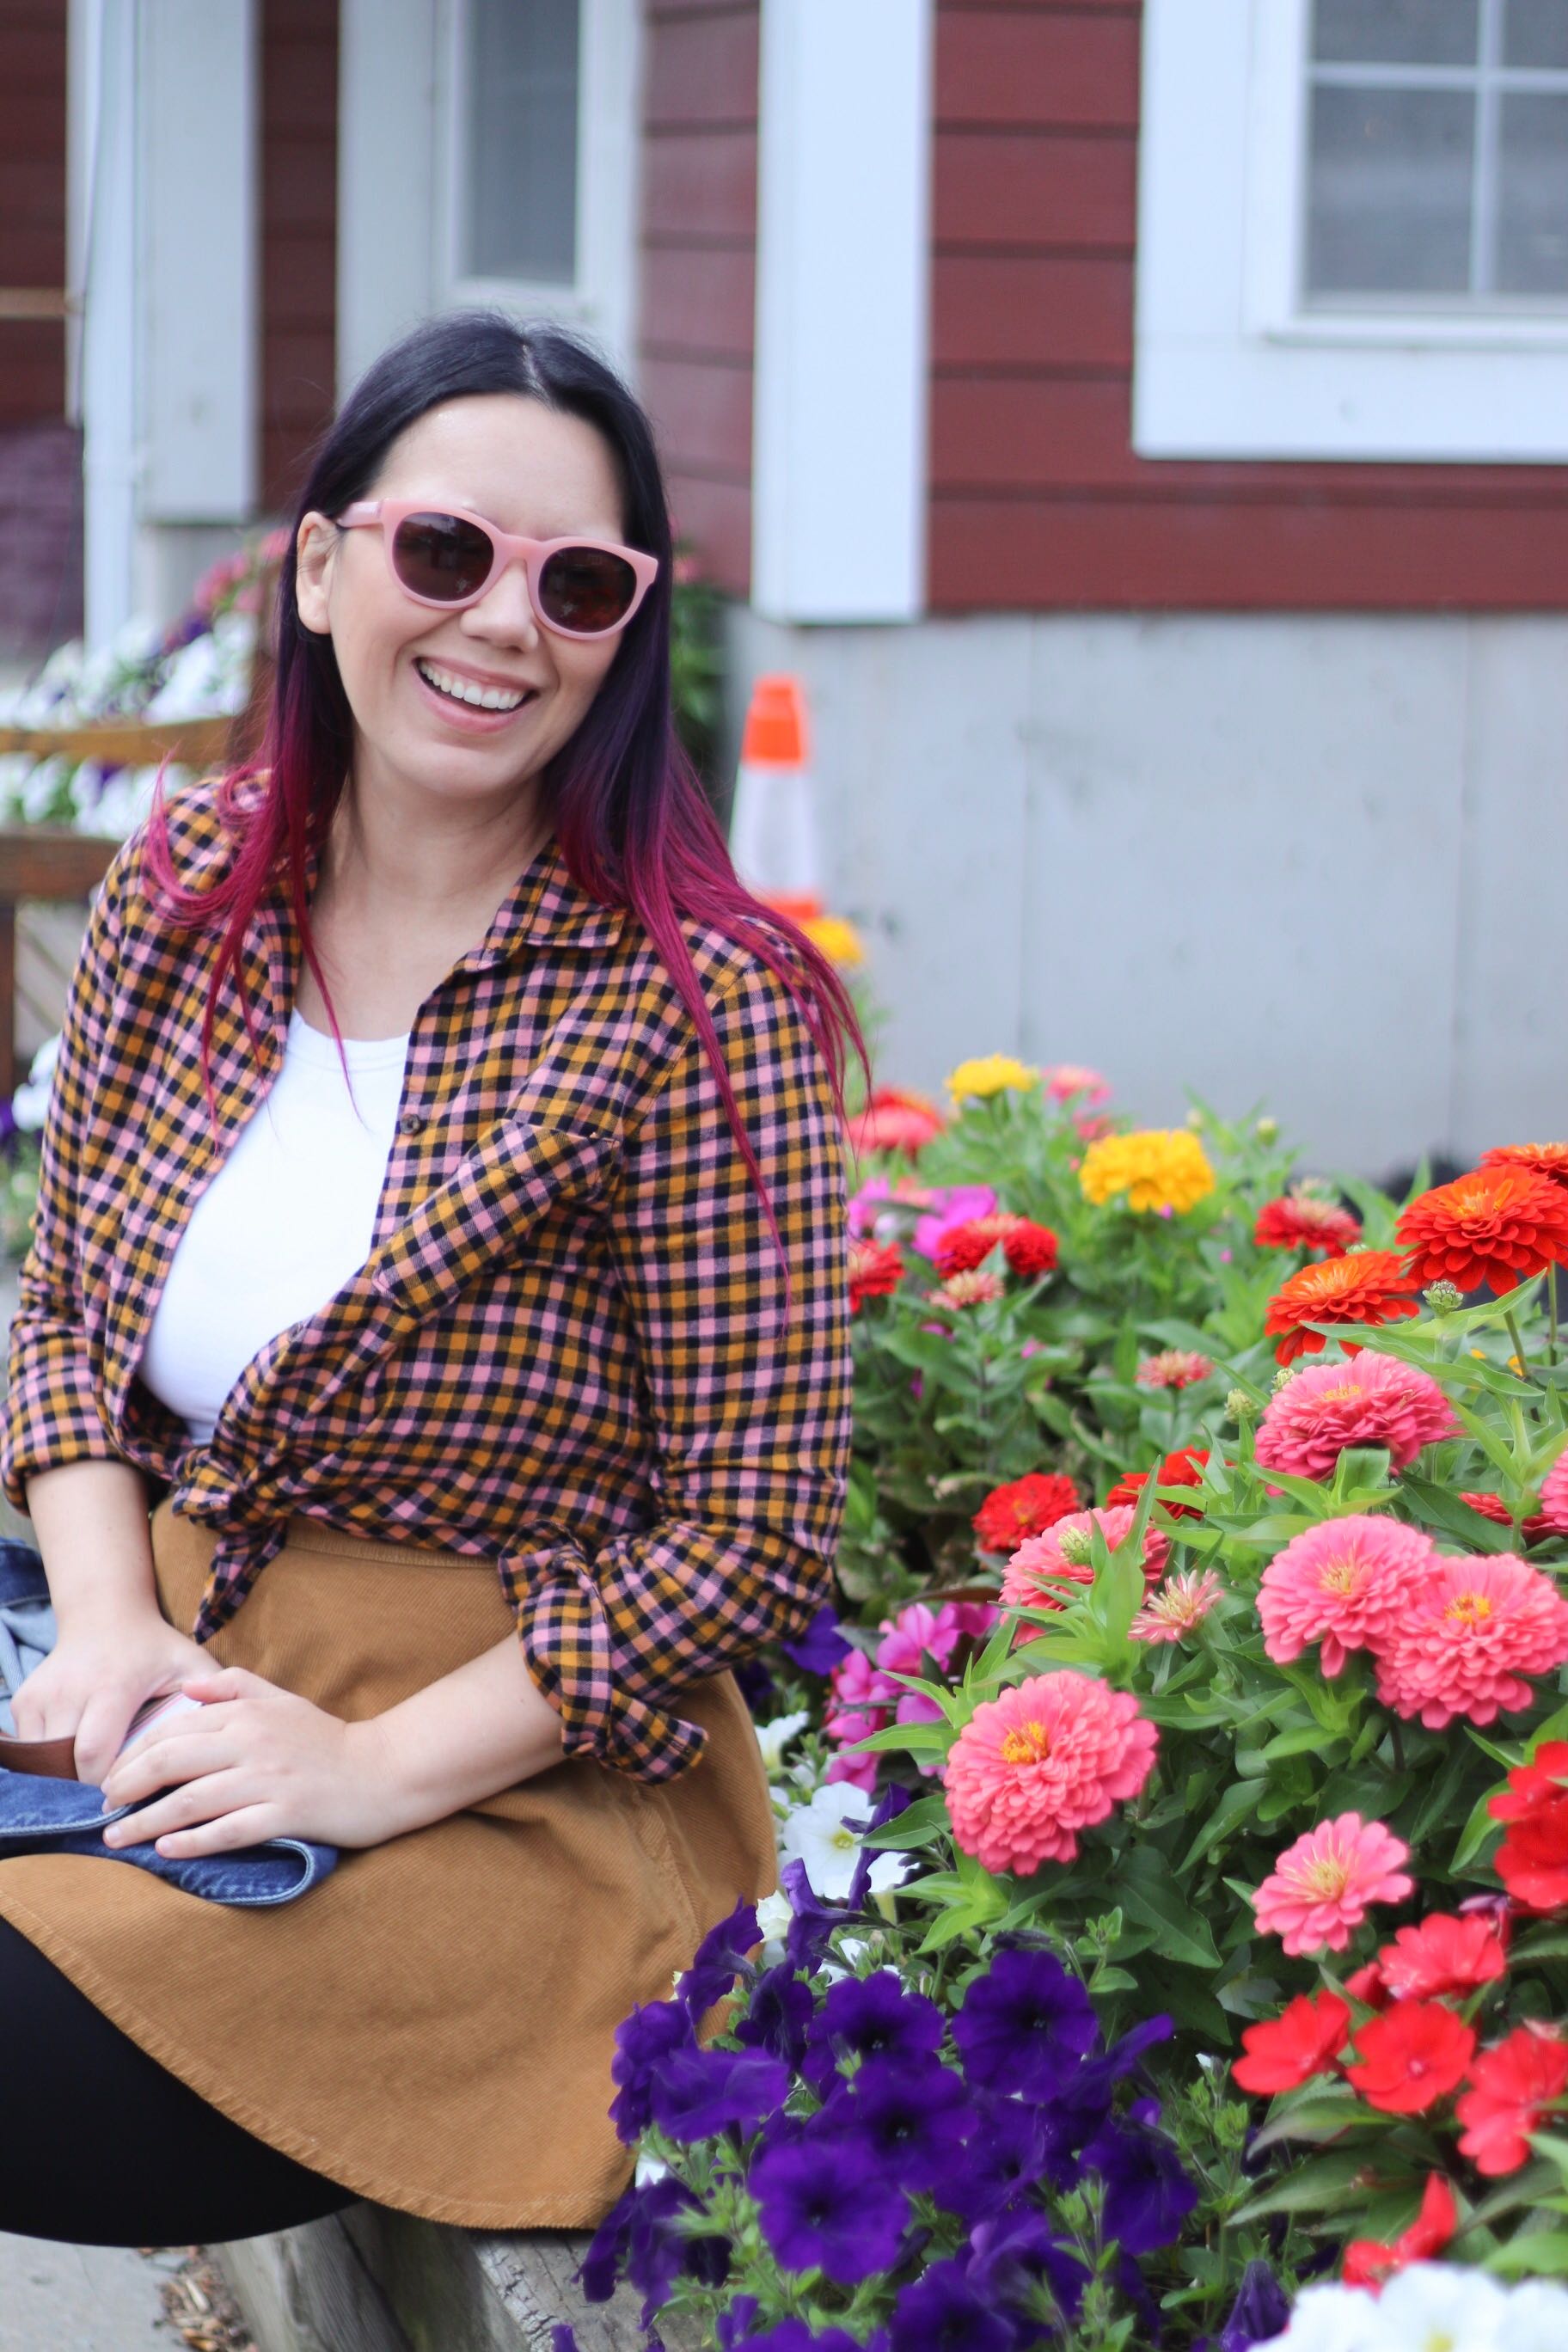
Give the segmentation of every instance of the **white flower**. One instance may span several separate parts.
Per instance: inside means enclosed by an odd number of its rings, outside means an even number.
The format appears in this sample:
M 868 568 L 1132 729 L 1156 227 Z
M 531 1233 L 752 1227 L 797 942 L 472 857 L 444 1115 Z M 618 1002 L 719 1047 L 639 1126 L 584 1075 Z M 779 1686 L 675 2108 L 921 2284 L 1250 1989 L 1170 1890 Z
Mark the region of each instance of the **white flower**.
M 61 1034 L 58 1033 L 39 1046 L 33 1058 L 27 1081 L 15 1090 L 12 1098 L 12 1108 L 18 1129 L 27 1132 L 42 1129 L 46 1120 L 53 1075 L 61 1043 Z
M 1255 2347 L 1255 2352 L 1384 2352 L 1384 2338 L 1380 2330 L 1376 2301 L 1368 2292 L 1327 2283 L 1304 2289 L 1297 2298 L 1285 2332 Z
M 634 2185 L 638 2188 L 645 2187 L 664 2178 L 668 2169 L 667 2162 L 647 2152 L 639 2150 L 636 2163 Z
M 755 1906 L 759 1930 L 763 1941 L 761 1962 L 765 1968 L 778 1965 L 784 1958 L 786 1936 L 794 1916 L 793 1907 L 787 1896 L 781 1891 L 758 1899 Z
M 1483 2272 L 1454 2263 L 1419 2263 L 1411 2265 L 1389 2282 L 1378 2300 L 1379 2352 L 1502 2352 L 1509 2297 L 1499 2281 Z
M 860 1834 L 869 1822 L 871 1807 L 866 1793 L 847 1782 L 823 1783 L 806 1804 L 795 1807 L 785 1818 L 779 1835 L 782 1858 L 802 1860 L 812 1889 L 823 1901 L 842 1901 L 848 1894 L 860 1851 Z M 895 1850 L 875 1855 L 870 1867 L 870 1891 L 879 1893 L 900 1884 L 908 1866 L 908 1856 Z
M 773 1719 L 767 1724 L 754 1725 L 765 1770 L 771 1778 L 780 1769 L 784 1748 L 810 1720 L 809 1710 L 801 1710 Z
M 1568 2289 L 1552 2283 L 1534 2279 L 1514 2288 L 1510 2294 L 1499 2338 L 1501 2352 L 1560 2352 L 1568 2343 Z

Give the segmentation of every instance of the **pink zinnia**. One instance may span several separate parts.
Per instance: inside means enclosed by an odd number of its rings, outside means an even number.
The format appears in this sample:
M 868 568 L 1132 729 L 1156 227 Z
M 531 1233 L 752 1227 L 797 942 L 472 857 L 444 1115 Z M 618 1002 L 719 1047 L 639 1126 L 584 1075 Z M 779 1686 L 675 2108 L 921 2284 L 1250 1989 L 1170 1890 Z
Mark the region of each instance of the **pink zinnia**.
M 1210 1377 L 1215 1369 L 1212 1360 L 1197 1351 L 1179 1349 L 1169 1349 L 1142 1359 L 1135 1375 L 1137 1384 L 1153 1388 L 1180 1389 Z
M 1203 1621 L 1216 1603 L 1224 1588 L 1220 1578 L 1212 1570 L 1179 1572 L 1151 1594 L 1134 1616 L 1129 1627 L 1130 1639 L 1151 1643 L 1171 1643 L 1182 1640 Z
M 1568 1534 L 1568 1446 L 1558 1454 L 1545 1477 L 1541 1491 L 1541 1514 L 1552 1532 Z
M 1548 1673 L 1568 1658 L 1568 1607 L 1550 1577 L 1512 1554 L 1479 1558 L 1442 1558 L 1410 1616 L 1391 1629 L 1377 1654 L 1379 1699 L 1406 1719 L 1417 1716 L 1429 1729 L 1443 1730 L 1458 1716 L 1482 1727 L 1492 1722 L 1500 1710 L 1528 1707 L 1535 1695 L 1524 1675 Z
M 1063 1538 L 1068 1538 L 1068 1553 L 1086 1552 L 1095 1525 L 1101 1527 L 1108 1548 L 1113 1550 L 1129 1532 L 1136 1514 L 1131 1505 L 1091 1508 L 1065 1515 L 1041 1534 L 1026 1538 L 1008 1558 L 999 1597 L 1005 1606 L 1059 1607 L 1062 1596 L 1052 1585 L 1092 1583 L 1093 1572 L 1086 1557 L 1075 1559 L 1063 1553 Z M 1143 1566 L 1146 1578 L 1153 1582 L 1163 1574 L 1170 1548 L 1168 1538 L 1151 1525 L 1144 1530 Z
M 1410 1857 L 1407 1846 L 1379 1822 L 1366 1822 L 1353 1811 L 1323 1823 L 1300 1837 L 1279 1857 L 1274 1871 L 1252 1896 L 1258 1931 L 1280 1936 L 1286 1954 L 1300 1956 L 1327 1948 L 1342 1951 L 1372 1904 L 1401 1901 L 1412 1892 L 1414 1882 L 1398 1868 Z
M 1442 1559 L 1427 1535 L 1380 1516 L 1356 1514 L 1322 1521 L 1292 1538 L 1265 1569 L 1257 1601 L 1268 1657 L 1277 1664 L 1292 1663 L 1309 1643 L 1320 1641 L 1321 1670 L 1330 1679 L 1342 1673 L 1350 1651 L 1365 1648 L 1380 1654 L 1440 1569 Z
M 1066 1668 L 1027 1680 L 981 1704 L 948 1754 L 944 1780 L 955 1841 L 991 1872 L 1033 1873 L 1046 1859 L 1070 1863 L 1078 1853 L 1077 1832 L 1108 1818 L 1112 1807 L 1141 1790 L 1153 1766 L 1157 1735 L 1131 1697 L 1083 1673 Z
M 1459 1434 L 1459 1426 L 1439 1385 L 1427 1373 L 1384 1354 L 1364 1349 L 1344 1363 L 1317 1364 L 1298 1373 L 1268 1404 L 1258 1430 L 1255 1452 L 1258 1465 L 1315 1479 L 1331 1478 L 1341 1452 L 1352 1446 L 1387 1447 L 1394 1471 L 1404 1470 L 1426 1444 Z
M 1099 1072 L 1084 1066 L 1058 1065 L 1047 1066 L 1040 1071 L 1041 1084 L 1053 1101 L 1065 1104 L 1078 1095 L 1082 1097 L 1087 1108 L 1109 1099 L 1111 1087 Z

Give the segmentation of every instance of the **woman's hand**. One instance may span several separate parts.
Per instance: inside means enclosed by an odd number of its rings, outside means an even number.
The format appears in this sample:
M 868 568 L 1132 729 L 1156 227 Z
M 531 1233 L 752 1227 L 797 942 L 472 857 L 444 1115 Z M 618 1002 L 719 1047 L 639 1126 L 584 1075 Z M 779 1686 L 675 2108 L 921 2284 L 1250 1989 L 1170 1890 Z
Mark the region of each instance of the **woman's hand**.
M 106 1801 L 114 1806 L 153 1800 L 104 1832 L 105 1843 L 119 1845 L 155 1841 L 157 1852 L 172 1858 L 226 1853 L 286 1835 L 348 1848 L 374 1846 L 409 1825 L 398 1813 L 375 1719 L 352 1725 L 245 1668 L 211 1668 L 184 1675 L 179 1686 L 204 1706 L 145 1737 L 115 1763 L 103 1786 Z
M 113 1762 L 136 1710 L 151 1696 L 175 1689 L 182 1675 L 211 1671 L 212 1661 L 202 1646 L 161 1617 L 150 1612 L 97 1621 L 89 1630 L 61 1633 L 55 1645 L 17 1687 L 11 1705 L 16 1735 L 26 1739 L 74 1737 L 74 1762 L 79 1780 L 96 1786 Z

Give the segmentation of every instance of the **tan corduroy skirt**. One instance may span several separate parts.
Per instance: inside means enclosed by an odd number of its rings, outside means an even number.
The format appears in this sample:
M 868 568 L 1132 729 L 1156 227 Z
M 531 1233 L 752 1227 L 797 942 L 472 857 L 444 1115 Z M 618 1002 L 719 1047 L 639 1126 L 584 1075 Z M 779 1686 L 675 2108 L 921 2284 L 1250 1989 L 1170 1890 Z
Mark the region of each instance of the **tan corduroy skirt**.
M 758 1744 L 734 1679 L 726 1672 L 689 1685 L 679 1711 L 710 1735 L 698 1764 L 668 1785 L 647 1784 L 584 1759 L 569 1759 L 460 1812 L 371 1848 L 343 1850 L 333 1873 L 294 1901 L 258 1910 L 226 1908 L 110 1857 L 47 1854 L 0 1858 L 0 1912 L 131 2038 L 213 2105 L 267 2143 L 366 2198 L 435 2221 L 496 2229 L 594 2226 L 630 2179 L 634 2161 L 608 2119 L 615 2027 L 636 2002 L 666 1999 L 704 1931 L 734 1906 L 777 1887 L 771 1809 Z M 492 1646 L 514 1623 L 494 1567 L 453 1553 L 344 1536 L 294 1513 L 286 1542 L 230 1622 L 207 1645 L 219 1663 L 248 1668 L 349 1721 L 381 1712 Z M 174 1516 L 165 1499 L 151 1516 L 154 1564 L 163 1613 L 183 1630 L 192 1624 L 215 1539 L 208 1529 Z M 704 2040 L 721 2021 L 717 2006 L 700 2025 Z

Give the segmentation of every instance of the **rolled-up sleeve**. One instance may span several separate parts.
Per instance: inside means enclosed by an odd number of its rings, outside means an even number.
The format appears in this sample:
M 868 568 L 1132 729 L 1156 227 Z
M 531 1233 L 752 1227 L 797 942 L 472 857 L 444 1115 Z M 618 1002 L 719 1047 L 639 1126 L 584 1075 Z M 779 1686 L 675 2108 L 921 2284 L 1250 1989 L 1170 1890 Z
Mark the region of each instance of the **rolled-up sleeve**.
M 563 1748 L 648 1780 L 671 1780 L 699 1760 L 707 1733 L 678 1712 L 680 1685 L 743 1663 L 769 1641 L 799 1635 L 832 1592 L 835 1555 L 846 1502 L 852 1423 L 846 1168 L 825 1062 L 795 999 L 771 971 L 749 968 L 711 1008 L 738 1107 L 772 1202 L 794 1284 L 788 1320 L 780 1258 L 705 1051 L 694 1030 L 631 1136 L 608 1213 L 607 1246 L 636 1332 L 654 1443 L 661 1516 L 589 1554 L 569 1541 L 504 1556 L 501 1570 L 531 1675 L 563 1717 Z
M 18 1306 L 10 1325 L 5 1393 L 0 1403 L 0 1486 L 17 1512 L 27 1516 L 25 1480 L 29 1474 L 83 1458 L 123 1459 L 100 1411 L 87 1354 L 78 1246 L 79 1211 L 84 1180 L 82 1139 L 97 1088 L 120 961 L 122 884 L 132 849 L 129 842 L 118 849 L 95 898 L 73 975 L 41 1138 L 38 1194 L 31 1237 L 18 1273 Z

